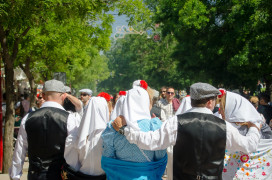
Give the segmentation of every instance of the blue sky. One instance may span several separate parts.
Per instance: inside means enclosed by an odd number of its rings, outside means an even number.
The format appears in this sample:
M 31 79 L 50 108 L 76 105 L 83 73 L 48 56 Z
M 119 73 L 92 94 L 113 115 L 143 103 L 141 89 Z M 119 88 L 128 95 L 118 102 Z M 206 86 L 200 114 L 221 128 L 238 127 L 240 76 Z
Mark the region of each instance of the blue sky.
M 126 15 L 123 15 L 119 16 L 114 14 L 119 14 L 114 12 L 113 11 L 115 21 L 112 26 L 112 33 L 111 37 L 113 37 L 116 32 L 116 27 L 119 26 L 128 25 L 127 21 L 128 19 Z

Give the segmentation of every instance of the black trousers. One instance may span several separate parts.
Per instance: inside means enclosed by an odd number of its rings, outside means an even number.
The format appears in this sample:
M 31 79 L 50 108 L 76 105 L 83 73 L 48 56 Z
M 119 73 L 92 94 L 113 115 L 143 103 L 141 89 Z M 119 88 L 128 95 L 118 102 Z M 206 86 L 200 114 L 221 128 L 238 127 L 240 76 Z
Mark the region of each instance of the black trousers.
M 40 171 L 41 172 L 29 171 L 28 174 L 28 180 L 62 180 L 61 173 L 60 171 L 56 172 Z
M 61 175 L 63 180 L 106 180 L 106 175 L 102 175 L 98 176 L 87 175 L 79 171 L 76 171 L 71 167 L 67 164 L 65 163 L 62 168 L 61 173 Z

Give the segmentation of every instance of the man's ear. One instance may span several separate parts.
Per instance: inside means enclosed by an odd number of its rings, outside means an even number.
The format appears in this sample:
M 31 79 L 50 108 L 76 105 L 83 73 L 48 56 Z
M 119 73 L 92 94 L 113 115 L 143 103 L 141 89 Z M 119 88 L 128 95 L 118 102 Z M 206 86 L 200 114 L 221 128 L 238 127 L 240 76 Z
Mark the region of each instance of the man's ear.
M 213 105 L 213 100 L 211 98 L 206 104 L 206 106 L 207 108 L 212 110 L 214 108 Z

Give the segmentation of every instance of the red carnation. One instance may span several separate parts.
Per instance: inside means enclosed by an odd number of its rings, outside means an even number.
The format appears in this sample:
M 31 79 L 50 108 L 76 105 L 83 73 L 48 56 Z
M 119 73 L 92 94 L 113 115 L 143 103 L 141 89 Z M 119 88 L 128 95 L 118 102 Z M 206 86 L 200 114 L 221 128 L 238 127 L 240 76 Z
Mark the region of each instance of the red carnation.
M 140 87 L 145 88 L 143 89 L 147 89 L 148 85 L 146 81 L 142 80 L 140 82 Z
M 104 97 L 106 100 L 106 101 L 110 101 L 111 97 L 108 93 L 102 92 L 101 92 L 96 96 L 100 97 Z
M 121 96 L 121 95 L 125 96 L 126 95 L 126 91 L 119 91 L 119 95 Z
M 218 90 L 222 93 L 219 95 L 218 94 L 218 98 L 222 98 L 223 96 L 226 92 L 224 89 L 220 89 Z

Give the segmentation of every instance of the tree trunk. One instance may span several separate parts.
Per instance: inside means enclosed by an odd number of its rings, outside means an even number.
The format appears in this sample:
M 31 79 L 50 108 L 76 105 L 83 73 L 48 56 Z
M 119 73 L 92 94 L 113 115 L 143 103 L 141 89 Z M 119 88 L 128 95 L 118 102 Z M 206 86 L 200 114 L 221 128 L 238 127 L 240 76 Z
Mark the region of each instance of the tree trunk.
M 29 82 L 31 90 L 30 103 L 30 107 L 36 107 L 36 93 L 37 95 L 36 86 L 35 85 L 33 75 L 32 77 L 27 79 L 29 79 Z
M 4 134 L 4 141 L 3 148 L 4 152 L 3 163 L 3 173 L 8 173 L 8 170 L 11 165 L 13 150 L 13 141 L 14 123 L 15 121 L 14 116 L 14 85 L 13 83 L 14 79 L 14 75 L 13 66 L 9 63 L 5 63 L 5 75 L 6 95 L 6 99 L 7 97 L 6 104 L 7 104 L 6 111 L 5 125 Z M 6 59 L 5 62 L 9 62 L 9 59 Z M 3 59 L 5 58 L 4 56 Z
M 36 105 L 36 87 L 34 81 L 34 77 L 31 71 L 30 70 L 31 58 L 29 57 L 27 57 L 25 63 L 25 65 L 19 64 L 20 68 L 23 70 L 27 77 L 29 81 L 31 91 L 30 100 L 30 107 L 35 107 Z

